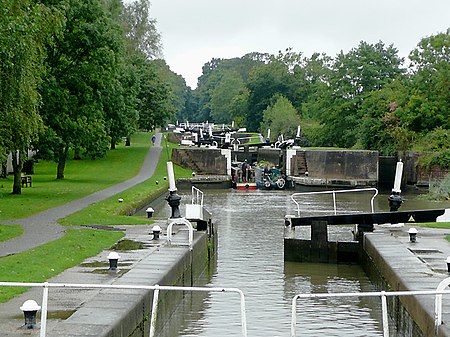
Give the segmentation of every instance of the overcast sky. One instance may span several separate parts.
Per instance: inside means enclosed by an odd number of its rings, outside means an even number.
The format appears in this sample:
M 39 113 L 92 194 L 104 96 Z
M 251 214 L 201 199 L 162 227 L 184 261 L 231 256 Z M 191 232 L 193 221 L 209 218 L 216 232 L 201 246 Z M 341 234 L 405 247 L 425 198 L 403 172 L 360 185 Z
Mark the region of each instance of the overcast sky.
M 240 57 L 250 52 L 275 53 L 290 47 L 308 57 L 315 52 L 323 52 L 333 57 L 342 50 L 346 52 L 358 45 L 360 41 L 375 43 L 381 40 L 387 45 L 393 44 L 399 51 L 400 56 L 405 57 L 417 45 L 421 38 L 445 31 L 450 27 L 450 0 L 295 0 L 151 0 L 150 16 L 157 20 L 157 28 L 162 37 L 164 58 L 172 70 L 185 78 L 188 85 L 195 89 L 198 79 L 202 72 L 202 66 L 213 58 L 225 58 Z

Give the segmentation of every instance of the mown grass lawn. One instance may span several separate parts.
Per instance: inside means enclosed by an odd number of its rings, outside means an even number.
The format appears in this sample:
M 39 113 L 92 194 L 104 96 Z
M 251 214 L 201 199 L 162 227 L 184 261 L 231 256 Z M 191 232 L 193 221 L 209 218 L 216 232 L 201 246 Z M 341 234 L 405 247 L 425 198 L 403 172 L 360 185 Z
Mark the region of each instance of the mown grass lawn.
M 137 134 L 133 139 L 131 147 L 120 146 L 117 150 L 109 151 L 107 157 L 101 160 L 68 161 L 65 179 L 60 181 L 55 180 L 56 164 L 42 161 L 36 164 L 32 188 L 25 188 L 21 196 L 12 196 L 5 187 L 6 183 L 13 183 L 9 179 L 2 181 L 3 186 L 0 192 L 0 207 L 6 211 L 1 213 L 0 219 L 16 219 L 72 201 L 135 176 L 141 167 L 151 142 L 149 134 Z M 0 258 L 0 281 L 31 282 L 42 282 L 80 263 L 88 257 L 93 256 L 117 242 L 124 234 L 120 232 L 86 229 L 68 229 L 66 235 L 62 238 L 28 251 L 10 256 Z M 163 143 L 163 149 L 153 178 L 119 194 L 125 201 L 119 204 L 117 195 L 98 203 L 60 220 L 62 225 L 74 225 L 97 224 L 103 225 L 126 224 L 148 224 L 149 220 L 145 217 L 126 216 L 125 214 L 140 204 L 167 190 L 168 182 L 163 178 L 167 176 L 166 163 L 171 153 L 171 148 L 176 145 Z M 6 240 L 15 235 L 20 235 L 21 226 L 0 225 L 0 240 Z M 0 304 L 27 290 L 23 288 L 3 287 L 0 291 Z M 176 178 L 190 176 L 190 171 L 174 166 Z M 17 227 L 14 234 L 12 227 Z
M 76 230 L 68 229 L 66 235 L 62 238 L 43 245 L 25 252 L 0 258 L 0 280 L 4 282 L 43 282 L 67 269 L 79 264 L 88 257 L 93 256 L 110 247 L 121 238 L 125 235 L 121 232 L 88 229 L 80 230 Z M 18 287 L 0 287 L 0 303 L 3 303 L 16 296 L 25 292 L 28 288 Z
M 11 195 L 13 180 L 12 175 L 5 179 L 0 179 L 0 220 L 22 218 L 50 208 L 62 205 L 118 183 L 133 177 L 139 172 L 151 142 L 149 133 L 136 133 L 132 139 L 132 146 L 128 147 L 121 144 L 114 150 L 110 150 L 105 158 L 93 160 L 68 160 L 65 172 L 65 180 L 56 180 L 56 163 L 51 161 L 38 161 L 35 165 L 35 173 L 33 177 L 33 187 L 23 188 L 21 195 Z
M 168 180 L 163 178 L 167 177 L 167 166 L 166 164 L 170 157 L 172 148 L 178 145 L 170 143 L 167 149 L 164 140 L 162 143 L 163 148 L 161 152 L 160 158 L 153 176 L 148 180 L 105 200 L 90 206 L 61 220 L 60 223 L 64 225 L 77 225 L 90 224 L 109 225 L 132 224 L 147 224 L 152 221 L 143 216 L 128 216 L 135 208 L 148 202 L 153 198 L 168 190 Z M 191 176 L 192 171 L 178 166 L 174 164 L 174 173 L 176 178 L 185 178 Z M 124 203 L 118 203 L 119 198 L 123 199 Z
M 0 242 L 6 241 L 15 237 L 19 236 L 23 234 L 23 230 L 21 226 L 19 225 L 0 225 Z

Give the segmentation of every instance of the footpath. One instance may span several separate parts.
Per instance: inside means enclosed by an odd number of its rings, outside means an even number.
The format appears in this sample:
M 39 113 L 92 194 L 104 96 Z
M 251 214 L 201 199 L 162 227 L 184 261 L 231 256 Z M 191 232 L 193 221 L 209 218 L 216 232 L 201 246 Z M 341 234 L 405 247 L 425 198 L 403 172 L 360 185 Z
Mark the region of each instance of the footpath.
M 64 236 L 65 228 L 57 223 L 58 220 L 74 213 L 93 204 L 108 198 L 147 180 L 152 177 L 157 165 L 161 151 L 161 136 L 163 135 L 158 133 L 155 146 L 150 147 L 141 170 L 135 177 L 118 184 L 58 207 L 53 208 L 25 218 L 12 220 L 2 221 L 2 223 L 9 224 L 20 224 L 24 230 L 24 234 L 0 244 L 0 257 L 18 253 L 31 249 Z
M 173 243 L 169 245 L 165 235 L 156 241 L 152 234 L 152 227 L 157 223 L 165 232 L 168 221 L 156 219 L 154 224 L 149 225 L 117 226 L 126 233 L 124 239 L 140 243 L 142 248 L 134 250 L 113 251 L 119 253 L 118 269 L 114 271 L 109 269 L 108 254 L 112 251 L 104 251 L 48 280 L 50 284 L 138 285 L 151 286 L 158 284 L 179 284 L 181 275 L 181 285 L 192 286 L 192 282 L 203 270 L 208 259 L 208 236 L 203 232 L 194 232 L 192 251 L 187 246 L 188 232 L 182 228 L 174 228 Z M 154 291 L 132 289 L 124 290 L 113 289 L 69 288 L 49 288 L 46 337 L 105 336 L 128 336 L 135 329 L 148 331 L 147 321 Z M 148 179 L 154 174 L 161 150 L 161 134 L 157 134 L 155 146 L 151 147 L 137 176 L 124 182 L 62 206 L 54 208 L 26 218 L 14 220 L 8 222 L 21 224 L 25 231 L 24 235 L 4 243 L 0 248 L 0 256 L 6 256 L 30 249 L 60 237 L 64 235 L 64 227 L 57 224 L 57 220 L 114 195 Z M 41 306 L 43 302 L 43 288 L 33 287 L 23 294 L 12 299 L 6 303 L 0 304 L 0 336 L 16 337 L 39 336 L 41 332 L 39 309 L 35 329 L 26 329 L 24 325 L 24 316 L 20 308 L 26 300 L 34 300 Z M 172 310 L 177 301 L 171 300 L 161 310 L 161 318 L 164 322 L 164 315 Z

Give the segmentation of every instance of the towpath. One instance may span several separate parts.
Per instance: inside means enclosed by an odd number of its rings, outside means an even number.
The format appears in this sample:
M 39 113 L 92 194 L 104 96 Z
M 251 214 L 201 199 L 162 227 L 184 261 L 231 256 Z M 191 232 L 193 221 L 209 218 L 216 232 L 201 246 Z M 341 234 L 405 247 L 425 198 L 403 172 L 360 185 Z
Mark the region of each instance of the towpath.
M 157 138 L 155 146 L 150 147 L 142 167 L 138 174 L 134 177 L 123 182 L 69 203 L 53 208 L 41 212 L 25 218 L 12 220 L 2 221 L 2 223 L 9 224 L 20 224 L 24 230 L 24 234 L 0 244 L 0 257 L 19 253 L 36 247 L 62 237 L 65 232 L 65 228 L 57 223 L 59 219 L 63 218 L 93 204 L 108 198 L 132 187 L 148 179 L 153 175 L 157 165 L 161 151 L 161 138 L 162 134 L 156 133 Z

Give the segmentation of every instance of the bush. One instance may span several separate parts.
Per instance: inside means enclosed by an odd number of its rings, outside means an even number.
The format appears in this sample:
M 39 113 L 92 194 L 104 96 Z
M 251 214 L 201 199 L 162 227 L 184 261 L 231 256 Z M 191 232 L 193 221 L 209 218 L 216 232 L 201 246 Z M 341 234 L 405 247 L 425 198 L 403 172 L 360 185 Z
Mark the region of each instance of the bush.
M 443 180 L 437 181 L 431 183 L 429 189 L 428 199 L 435 200 L 450 200 L 450 174 L 447 174 L 447 175 Z

